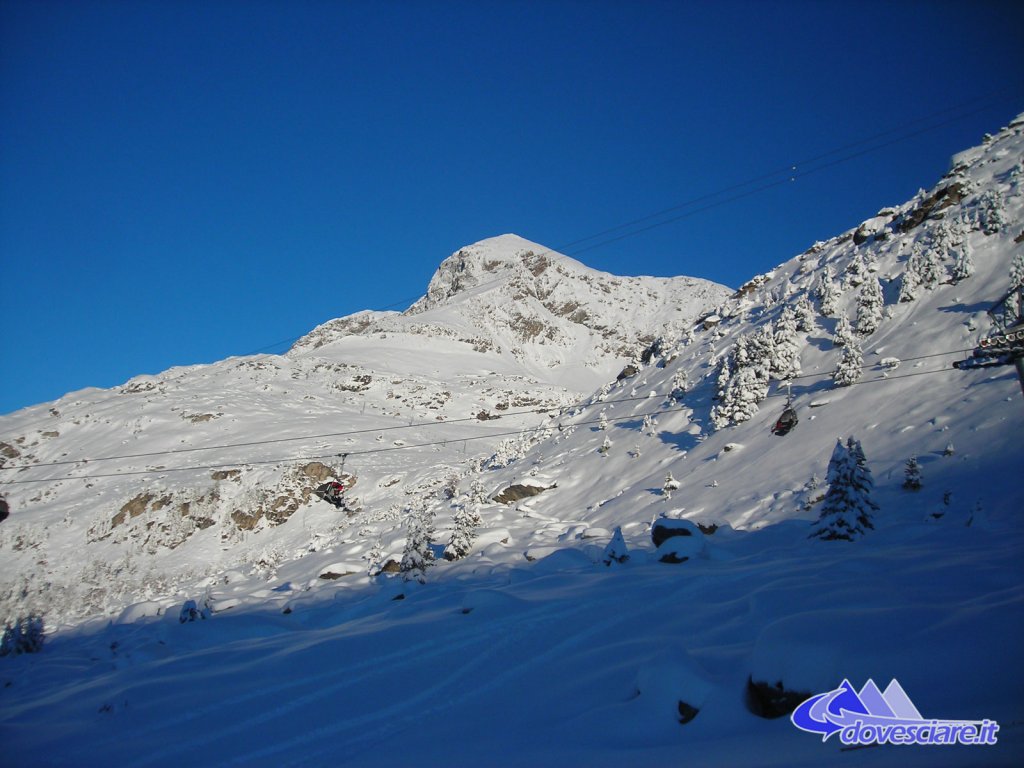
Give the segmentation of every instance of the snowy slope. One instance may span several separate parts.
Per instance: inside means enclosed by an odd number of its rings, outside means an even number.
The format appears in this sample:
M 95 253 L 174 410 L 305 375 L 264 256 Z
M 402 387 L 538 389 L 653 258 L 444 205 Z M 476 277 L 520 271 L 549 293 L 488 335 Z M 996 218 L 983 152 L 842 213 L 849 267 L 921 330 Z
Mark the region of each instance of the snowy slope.
M 653 339 L 691 323 L 696 314 L 729 293 L 725 287 L 690 278 L 622 278 L 598 272 L 511 234 L 464 248 L 441 264 L 423 300 L 406 313 L 366 312 L 328 322 L 299 341 L 287 355 L 234 358 L 215 364 L 172 369 L 157 376 L 141 376 L 114 390 L 86 390 L 0 419 L 0 456 L 4 493 L 16 513 L 0 527 L 0 622 L 32 610 L 44 611 L 52 628 L 99 612 L 114 615 L 143 597 L 176 600 L 233 570 L 271 572 L 277 565 L 341 541 L 402 551 L 400 512 L 409 501 L 433 496 L 438 486 L 535 420 L 537 411 L 577 402 L 619 371 Z M 357 480 L 350 506 L 366 513 L 347 516 L 311 495 L 317 484 L 342 473 Z M 357 551 L 346 568 L 365 572 L 374 566 Z M 579 297 L 569 313 L 565 297 Z M 454 263 L 463 284 L 451 277 Z
M 958 156 L 938 184 L 757 277 L 730 296 L 717 295 L 694 324 L 648 308 L 663 337 L 631 376 L 615 379 L 625 358 L 600 359 L 620 342 L 582 334 L 526 291 L 592 308 L 604 277 L 574 282 L 572 295 L 544 277 L 580 269 L 567 259 L 524 274 L 516 259 L 486 258 L 471 246 L 445 262 L 423 298 L 408 315 L 359 315 L 320 327 L 285 357 L 239 361 L 132 383 L 147 394 L 85 393 L 17 416 L 21 454 L 52 458 L 42 432 L 49 418 L 83 438 L 74 459 L 135 425 L 142 428 L 133 445 L 162 445 L 145 427 L 187 422 L 190 447 L 218 439 L 218 421 L 259 414 L 283 436 L 303 436 L 303 395 L 317 397 L 314 410 L 330 413 L 328 386 L 365 387 L 363 392 L 336 389 L 339 431 L 363 427 L 384 452 L 359 455 L 367 435 L 296 442 L 304 462 L 320 444 L 328 458 L 350 439 L 363 510 L 343 519 L 321 502 L 303 503 L 285 522 L 213 537 L 196 534 L 175 550 L 131 537 L 88 545 L 133 556 L 120 574 L 94 566 L 85 584 L 108 596 L 135 560 L 148 570 L 146 596 L 125 588 L 116 598 L 129 607 L 113 622 L 80 619 L 50 637 L 42 653 L 0 659 L 0 733 L 14 758 L 58 765 L 173 765 L 186 753 L 209 765 L 401 765 L 415 759 L 458 765 L 1018 765 L 1024 753 L 1021 640 L 1024 635 L 1022 488 L 1024 401 L 1012 366 L 960 372 L 951 366 L 994 329 L 987 309 L 1006 292 L 1023 227 L 1024 120 Z M 997 747 L 887 747 L 845 751 L 780 719 L 759 718 L 746 695 L 750 679 L 809 695 L 834 689 L 846 677 L 856 686 L 898 680 L 925 717 L 999 721 Z M 787 402 L 778 377 L 737 424 L 722 423 L 721 362 L 792 310 L 811 306 L 808 328 L 787 337 L 799 353 L 790 391 L 801 422 L 784 438 L 769 431 Z M 809 540 L 836 439 L 858 438 L 876 483 L 874 529 L 855 542 Z M 7 488 L 17 510 L 35 493 L 46 532 L 12 518 L 0 525 L 5 570 L 73 556 L 82 532 L 75 516 L 91 499 L 65 481 L 58 495 L 27 486 Z M 459 505 L 478 507 L 482 519 L 469 557 L 429 568 L 425 586 L 376 572 L 381 564 L 401 558 L 413 506 L 433 511 L 438 549 L 447 543 Z M 297 463 L 253 464 L 280 457 L 281 445 L 238 448 L 243 478 L 215 481 L 222 507 L 267 505 L 266 488 L 300 486 Z M 843 352 L 832 343 L 840 318 L 866 324 L 860 296 L 875 279 L 885 300 L 873 330 L 853 336 L 864 358 L 849 387 L 832 381 Z M 541 371 L 564 355 L 590 360 L 605 379 L 585 395 Z M 652 540 L 652 523 L 662 516 L 699 523 L 706 532 L 668 542 L 681 563 L 664 563 Z M 90 488 L 105 516 L 138 487 L 124 476 Z M 394 352 L 368 368 L 332 368 L 312 387 L 301 374 L 320 364 L 352 365 L 385 341 Z M 603 550 L 619 527 L 631 559 L 605 566 Z M 515 308 L 566 335 L 520 334 Z M 211 606 L 210 620 L 178 623 L 186 597 Z M 922 467 L 922 490 L 903 488 L 905 462 L 914 455 Z M 922 272 L 937 252 L 937 276 L 904 290 L 907 271 Z M 545 491 L 504 504 L 492 497 L 517 484 Z M 159 589 L 159 568 L 180 569 L 182 559 L 196 570 Z M 836 285 L 834 307 L 824 312 L 818 288 L 824 276 Z M 382 432 L 381 415 L 420 424 L 407 432 Z M 195 400 L 176 399 L 179 414 L 157 404 L 180 388 Z M 160 519 L 149 510 L 126 523 L 141 530 Z M 453 420 L 487 407 L 500 421 Z M 973 260 L 970 276 L 951 277 L 964 252 Z M 506 236 L 490 244 L 498 252 L 523 248 Z M 440 381 L 452 394 L 433 410 Z M 444 348 L 443 365 L 421 341 Z M 682 724 L 683 703 L 698 713 Z M 457 329 L 444 338 L 424 327 Z M 668 472 L 679 488 L 664 492 Z

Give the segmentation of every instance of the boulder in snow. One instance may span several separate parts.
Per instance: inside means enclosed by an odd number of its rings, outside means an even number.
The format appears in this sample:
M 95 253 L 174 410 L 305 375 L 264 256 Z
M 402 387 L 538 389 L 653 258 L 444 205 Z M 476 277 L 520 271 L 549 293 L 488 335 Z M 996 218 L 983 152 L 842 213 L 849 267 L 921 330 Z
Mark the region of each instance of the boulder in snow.
M 557 485 L 545 486 L 532 481 L 527 480 L 521 483 L 511 485 L 491 498 L 497 503 L 506 504 L 513 503 L 517 501 L 537 495 L 547 490 L 557 487 Z
M 673 537 L 686 537 L 693 536 L 698 537 L 702 536 L 700 529 L 693 523 L 687 520 L 662 517 L 653 524 L 651 532 L 652 540 L 655 546 L 659 547 L 667 540 Z

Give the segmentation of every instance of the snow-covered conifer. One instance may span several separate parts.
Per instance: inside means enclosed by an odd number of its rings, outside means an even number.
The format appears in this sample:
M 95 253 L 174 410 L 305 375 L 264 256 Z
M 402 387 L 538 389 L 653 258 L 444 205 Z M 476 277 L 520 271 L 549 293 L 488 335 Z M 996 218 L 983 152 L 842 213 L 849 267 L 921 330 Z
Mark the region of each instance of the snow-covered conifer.
M 864 534 L 867 529 L 874 527 L 871 521 L 871 513 L 878 508 L 870 498 L 872 486 L 871 477 L 865 461 L 861 464 L 863 453 L 858 442 L 851 438 L 845 447 L 839 440 L 833 451 L 828 468 L 829 489 L 824 498 L 820 515 L 809 537 L 825 540 L 853 540 Z
M 805 294 L 796 302 L 795 309 L 796 327 L 798 332 L 807 333 L 812 332 L 815 327 L 815 315 L 813 307 L 809 297 Z
M 0 656 L 14 655 L 37 652 L 42 649 L 45 637 L 45 623 L 43 617 L 36 615 L 31 615 L 19 618 L 5 627 L 0 638 Z
M 805 511 L 812 509 L 815 503 L 821 500 L 817 492 L 820 485 L 817 475 L 812 475 L 802 488 L 802 493 L 803 499 L 800 507 Z
M 797 314 L 793 309 L 787 306 L 783 311 L 775 325 L 773 339 L 771 365 L 771 374 L 780 380 L 788 380 L 800 374 L 800 349 L 798 341 Z
M 859 380 L 863 364 L 862 354 L 859 343 L 852 337 L 842 349 L 841 356 L 836 370 L 833 375 L 833 380 L 837 386 L 848 386 Z
M 716 380 L 716 389 L 715 400 L 721 400 L 724 396 L 732 376 L 732 370 L 731 359 L 728 354 L 719 359 Z
M 1014 257 L 1011 263 L 1010 272 L 1010 281 L 1009 290 L 1012 291 L 1024 288 L 1024 253 L 1018 252 Z
M 426 582 L 426 570 L 434 564 L 434 556 L 431 546 L 434 539 L 433 514 L 432 510 L 421 507 L 417 509 L 407 509 L 408 517 L 406 543 L 399 569 L 404 581 L 408 582 L 414 580 L 422 584 Z
M 599 447 L 598 452 L 603 456 L 607 456 L 608 453 L 613 444 L 609 437 L 606 436 L 601 446 Z
M 685 371 L 680 370 L 673 376 L 672 385 L 671 398 L 677 402 L 682 402 L 686 393 L 686 388 L 688 383 Z
M 868 270 L 862 253 L 858 251 L 854 255 L 847 266 L 844 277 L 844 285 L 848 287 L 856 287 L 860 285 L 866 277 Z
M 914 301 L 918 298 L 921 282 L 917 269 L 917 262 L 912 258 L 908 263 L 906 268 L 900 278 L 900 289 L 898 297 L 898 301 L 902 303 L 908 303 Z
M 952 270 L 952 280 L 954 284 L 973 276 L 975 269 L 972 252 L 969 243 L 965 240 L 959 247 L 957 253 L 956 260 Z
M 944 280 L 944 272 L 942 264 L 942 252 L 945 246 L 937 246 L 934 242 L 928 246 L 918 243 L 914 244 L 908 266 L 911 266 L 916 274 L 919 285 L 928 290 L 934 290 Z
M 905 468 L 905 479 L 903 485 L 904 489 L 915 491 L 920 490 L 922 486 L 922 477 L 920 465 L 916 457 L 912 456 L 906 463 Z
M 657 424 L 657 420 L 650 414 L 645 414 L 643 420 L 641 429 L 643 433 L 649 436 L 654 436 Z
M 621 527 L 616 527 L 611 540 L 604 550 L 603 557 L 603 561 L 606 565 L 610 566 L 612 562 L 619 563 L 625 563 L 630 557 L 622 534 Z
M 482 522 L 478 508 L 472 505 L 461 503 L 456 506 L 453 518 L 453 529 L 451 538 L 444 551 L 445 560 L 455 560 L 463 558 L 472 551 L 472 543 L 476 535 L 476 529 Z
M 672 493 L 680 488 L 680 482 L 674 479 L 671 472 L 668 472 L 662 488 L 662 493 L 667 499 L 671 498 Z
M 856 340 L 849 320 L 845 314 L 839 316 L 833 335 L 833 347 L 843 347 Z
M 990 189 L 981 196 L 978 203 L 977 218 L 980 230 L 987 235 L 994 235 L 1004 229 L 1007 223 L 1005 211 L 1005 205 L 1001 193 L 996 189 Z
M 858 305 L 856 327 L 857 332 L 862 335 L 869 335 L 875 332 L 881 319 L 884 306 L 884 301 L 881 287 L 876 277 L 870 276 L 864 280 L 858 298 Z
M 822 315 L 828 317 L 834 316 L 838 309 L 838 302 L 841 295 L 841 291 L 834 281 L 831 268 L 826 266 L 820 276 L 815 290 L 816 296 L 820 304 L 820 310 Z
M 599 415 L 599 421 L 598 426 L 599 430 L 603 431 L 607 430 L 608 426 L 608 421 L 606 411 L 602 410 Z

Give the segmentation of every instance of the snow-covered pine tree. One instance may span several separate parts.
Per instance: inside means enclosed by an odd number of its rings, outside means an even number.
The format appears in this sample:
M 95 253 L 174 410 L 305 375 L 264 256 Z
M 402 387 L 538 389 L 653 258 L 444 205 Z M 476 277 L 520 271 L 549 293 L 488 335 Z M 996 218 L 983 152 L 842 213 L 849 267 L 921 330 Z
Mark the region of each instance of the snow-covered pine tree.
M 852 327 L 847 316 L 843 313 L 839 318 L 836 324 L 833 336 L 833 347 L 843 347 L 856 340 Z
M 881 287 L 876 277 L 872 275 L 865 278 L 858 296 L 856 329 L 859 334 L 866 336 L 875 332 L 881 319 L 884 306 L 884 301 Z
M 975 269 L 972 252 L 969 242 L 965 240 L 958 247 L 956 258 L 952 271 L 951 277 L 954 284 L 958 283 L 974 275 Z
M 867 274 L 867 267 L 862 254 L 858 251 L 854 255 L 847 266 L 844 277 L 844 285 L 847 287 L 857 287 L 863 282 Z
M 801 508 L 805 511 L 809 511 L 813 508 L 814 504 L 821 500 L 821 496 L 817 492 L 820 485 L 819 481 L 816 475 L 813 474 L 801 489 L 803 499 L 801 503 Z
M 602 443 L 597 452 L 603 456 L 607 456 L 613 444 L 609 437 L 607 435 Z
M 927 290 L 933 290 L 941 284 L 944 278 L 944 270 L 942 264 L 942 256 L 946 247 L 945 243 L 938 245 L 933 241 L 929 246 L 914 242 L 910 261 L 917 275 L 919 284 Z
M 862 354 L 859 343 L 852 337 L 842 348 L 840 360 L 833 375 L 833 381 L 838 386 L 850 386 L 859 380 L 863 364 Z
M 680 485 L 679 481 L 675 480 L 671 472 L 668 472 L 662 488 L 662 492 L 666 499 L 670 499 L 673 492 L 679 489 Z
M 861 443 L 851 436 L 847 441 L 847 449 L 854 462 L 853 483 L 868 509 L 876 511 L 880 508 L 871 498 L 874 491 L 874 482 Z M 874 528 L 869 522 L 868 527 Z
M 5 627 L 0 638 L 0 656 L 15 655 L 38 652 L 42 649 L 45 638 L 45 623 L 43 617 L 38 615 L 29 615 L 18 619 Z
M 838 302 L 841 295 L 841 290 L 834 281 L 832 271 L 830 267 L 826 266 L 819 277 L 815 290 L 816 298 L 819 300 L 821 315 L 828 317 L 834 316 L 838 309 Z
M 911 258 L 908 262 L 905 270 L 900 278 L 900 288 L 898 299 L 899 303 L 908 303 L 914 301 L 918 298 L 921 284 L 921 280 L 917 270 L 917 263 L 915 259 Z
M 800 349 L 798 341 L 798 323 L 796 311 L 787 305 L 776 322 L 773 335 L 772 356 L 770 363 L 771 375 L 779 380 L 786 381 L 799 375 L 801 371 L 800 364 Z
M 434 557 L 431 545 L 434 539 L 433 511 L 421 506 L 421 507 L 405 510 L 408 517 L 406 543 L 399 569 L 404 582 L 415 581 L 421 584 L 426 583 L 426 570 L 434 564 Z
M 737 344 L 737 350 L 736 361 L 737 367 L 749 367 L 754 369 L 766 379 L 770 376 L 772 361 L 775 355 L 775 345 L 773 329 L 769 326 L 763 326 L 746 338 L 747 343 L 743 345 Z
M 759 403 L 767 396 L 770 383 L 771 362 L 776 351 L 771 328 L 765 327 L 752 334 L 738 338 L 729 356 L 723 360 L 719 370 L 719 381 L 718 404 L 712 408 L 711 419 L 716 429 L 721 429 L 731 424 L 739 424 L 749 419 L 757 412 Z M 730 371 L 734 372 L 727 379 L 724 374 Z
M 809 333 L 813 331 L 815 327 L 815 315 L 813 306 L 808 296 L 805 293 L 797 302 L 794 309 L 796 320 L 796 328 L 798 332 L 805 333 Z
M 625 563 L 630 557 L 622 534 L 621 527 L 616 526 L 611 540 L 604 550 L 603 555 L 603 561 L 606 566 L 610 566 L 612 562 L 619 563 Z
M 1007 223 L 1005 211 L 1005 205 L 999 189 L 988 189 L 981 197 L 978 202 L 977 217 L 979 227 L 985 235 L 994 235 L 1004 229 Z
M 1012 291 L 1024 288 L 1024 252 L 1018 252 L 1014 257 L 1011 263 L 1010 270 L 1010 281 L 1009 290 Z
M 858 458 L 850 449 L 851 441 L 845 447 L 840 439 L 836 444 L 829 463 L 827 477 L 829 489 L 824 498 L 821 511 L 809 537 L 825 540 L 853 540 L 863 535 L 868 528 L 873 528 L 871 512 L 878 507 L 870 500 L 870 492 L 863 490 L 865 485 L 863 476 L 859 477 Z M 860 453 L 859 444 L 851 438 Z M 866 477 L 870 481 L 870 472 Z
M 651 414 L 645 414 L 643 420 L 641 429 L 643 433 L 649 436 L 653 436 L 657 425 L 657 421 Z
M 716 380 L 716 393 L 714 399 L 721 401 L 724 397 L 728 387 L 728 384 L 732 377 L 731 355 L 725 355 L 719 359 Z
M 688 383 L 685 371 L 680 370 L 673 376 L 672 383 L 672 387 L 671 398 L 677 402 L 682 402 L 686 393 L 686 388 Z
M 907 461 L 905 467 L 905 479 L 903 484 L 903 488 L 914 491 L 920 490 L 922 486 L 922 477 L 920 465 L 916 457 L 912 456 Z
M 476 530 L 482 523 L 478 508 L 474 505 L 463 502 L 456 505 L 453 520 L 453 529 L 451 538 L 444 551 L 444 559 L 451 561 L 458 560 L 468 555 L 472 549 L 472 543 L 476 536 Z

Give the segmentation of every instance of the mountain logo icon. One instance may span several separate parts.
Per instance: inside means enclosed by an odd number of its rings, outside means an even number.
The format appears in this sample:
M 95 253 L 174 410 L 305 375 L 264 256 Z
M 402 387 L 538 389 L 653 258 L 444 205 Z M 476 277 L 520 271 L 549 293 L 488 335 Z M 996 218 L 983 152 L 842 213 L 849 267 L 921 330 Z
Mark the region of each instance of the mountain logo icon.
M 893 679 L 883 692 L 870 678 L 858 692 L 847 679 L 835 690 L 813 696 L 798 706 L 791 715 L 791 723 L 801 730 L 821 735 L 823 743 L 838 733 L 841 743 L 848 745 L 889 744 L 904 745 L 995 745 L 999 724 L 990 720 L 971 721 L 927 719 L 923 717 L 897 680 Z

